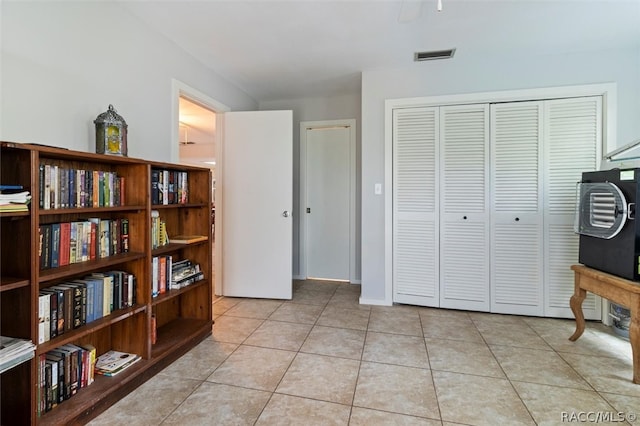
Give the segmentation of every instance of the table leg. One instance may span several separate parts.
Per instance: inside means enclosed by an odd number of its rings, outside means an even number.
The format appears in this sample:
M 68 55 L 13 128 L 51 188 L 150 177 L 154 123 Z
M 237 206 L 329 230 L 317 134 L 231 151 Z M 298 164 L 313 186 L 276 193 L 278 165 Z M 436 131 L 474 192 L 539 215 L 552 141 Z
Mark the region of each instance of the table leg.
M 633 365 L 633 382 L 640 385 L 640 296 L 635 297 L 634 306 L 631 307 L 630 312 L 631 316 L 629 330 L 629 336 L 632 349 Z
M 583 333 L 585 329 L 585 322 L 584 315 L 582 309 L 582 304 L 586 296 L 586 290 L 580 288 L 580 276 L 577 272 L 575 275 L 575 285 L 574 294 L 570 300 L 570 306 L 575 318 L 576 322 L 576 330 L 569 340 L 574 341 L 578 339 Z

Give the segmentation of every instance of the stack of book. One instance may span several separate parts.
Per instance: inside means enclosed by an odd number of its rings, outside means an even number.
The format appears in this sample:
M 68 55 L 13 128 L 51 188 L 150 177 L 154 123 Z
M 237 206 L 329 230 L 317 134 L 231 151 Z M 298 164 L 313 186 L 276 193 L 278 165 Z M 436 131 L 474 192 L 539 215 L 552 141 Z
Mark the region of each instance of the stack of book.
M 203 279 L 204 279 L 204 273 L 200 270 L 200 265 L 189 260 L 185 259 L 180 261 L 174 262 L 172 264 L 171 282 L 169 285 L 169 289 L 180 289 Z
M 39 370 L 38 414 L 42 414 L 49 411 L 68 399 L 77 394 L 79 390 L 93 383 L 94 379 L 94 367 L 96 360 L 96 348 L 92 345 L 75 345 L 70 343 L 58 347 L 40 355 L 38 364 Z
M 24 191 L 24 188 L 20 185 L 4 185 L 0 184 L 0 212 L 28 212 L 28 206 L 31 200 L 31 196 L 29 191 Z
M 100 356 L 96 361 L 95 370 L 96 373 L 104 376 L 115 376 L 137 362 L 142 358 L 139 355 L 112 350 Z
M 34 357 L 35 351 L 35 345 L 30 340 L 1 336 L 0 337 L 0 373 L 10 369 L 17 365 Z

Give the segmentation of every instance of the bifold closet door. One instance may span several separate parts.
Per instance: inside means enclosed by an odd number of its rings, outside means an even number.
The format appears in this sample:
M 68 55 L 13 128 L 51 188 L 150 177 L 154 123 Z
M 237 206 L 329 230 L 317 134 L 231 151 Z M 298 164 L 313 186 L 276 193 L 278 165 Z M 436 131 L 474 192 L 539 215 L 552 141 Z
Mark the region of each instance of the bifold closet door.
M 574 318 L 569 306 L 569 300 L 574 290 L 574 274 L 569 266 L 578 263 L 578 235 L 574 233 L 573 227 L 576 199 L 576 182 L 580 182 L 582 172 L 597 170 L 602 142 L 602 100 L 601 96 L 575 98 L 546 101 L 544 106 L 545 126 L 544 132 L 545 148 L 544 174 L 545 178 L 545 211 L 544 226 L 545 256 L 545 316 Z M 600 298 L 589 292 L 582 306 L 585 318 L 597 320 L 601 319 L 601 307 Z
M 438 150 L 439 131 L 438 108 L 417 108 L 393 109 L 393 302 L 405 303 L 426 306 L 439 306 L 439 269 L 438 186 L 437 182 L 438 170 Z
M 488 311 L 490 307 L 489 278 L 489 203 L 488 198 L 489 166 L 489 104 L 450 106 L 440 108 L 440 233 L 440 307 L 480 311 Z
M 543 103 L 538 101 L 495 104 L 491 105 L 491 177 L 492 199 L 491 240 L 491 312 L 508 314 L 543 315 L 543 224 L 541 163 L 542 159 L 542 121 Z

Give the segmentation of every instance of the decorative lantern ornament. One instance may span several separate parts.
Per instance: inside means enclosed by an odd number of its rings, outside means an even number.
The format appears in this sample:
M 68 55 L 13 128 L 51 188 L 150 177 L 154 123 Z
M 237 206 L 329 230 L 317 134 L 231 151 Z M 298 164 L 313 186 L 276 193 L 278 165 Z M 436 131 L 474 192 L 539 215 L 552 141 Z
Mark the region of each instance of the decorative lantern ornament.
M 96 129 L 96 152 L 100 154 L 127 156 L 127 125 L 125 121 L 117 112 L 110 103 L 107 111 L 99 115 L 94 122 Z

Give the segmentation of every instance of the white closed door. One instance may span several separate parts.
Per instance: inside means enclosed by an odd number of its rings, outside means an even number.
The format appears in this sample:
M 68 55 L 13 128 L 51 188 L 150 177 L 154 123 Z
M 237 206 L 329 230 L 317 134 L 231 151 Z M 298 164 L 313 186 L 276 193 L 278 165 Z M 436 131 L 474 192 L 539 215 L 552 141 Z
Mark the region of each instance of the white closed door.
M 543 315 L 543 277 L 542 186 L 541 166 L 542 154 L 542 102 L 532 101 L 500 104 L 492 104 L 491 109 L 491 182 L 492 192 L 491 247 L 491 312 L 526 315 Z
M 320 127 L 306 129 L 306 205 L 303 210 L 306 226 L 306 262 L 308 278 L 339 280 L 349 281 L 350 274 L 350 152 L 351 127 L 341 126 L 324 128 Z
M 446 308 L 488 311 L 490 307 L 489 276 L 489 198 L 488 193 L 489 171 L 489 106 L 484 104 L 440 107 L 440 142 L 441 146 L 440 161 L 440 185 L 441 189 L 440 206 L 440 307 Z
M 292 140 L 293 124 L 291 111 L 261 111 L 257 112 L 228 112 L 224 114 L 222 134 L 223 138 L 221 171 L 222 201 L 222 295 L 237 297 L 292 299 Z
M 439 130 L 438 108 L 424 107 L 393 109 L 393 301 L 395 302 L 437 307 L 439 303 L 439 240 L 438 178 Z
M 545 249 L 545 316 L 573 318 L 573 314 L 569 306 L 569 301 L 574 291 L 574 273 L 570 266 L 578 263 L 579 236 L 575 233 L 573 227 L 576 203 L 576 183 L 581 180 L 582 172 L 598 170 L 602 138 L 602 98 L 597 96 L 545 101 L 545 150 L 544 173 L 546 178 L 544 195 L 545 205 L 544 231 Z M 588 292 L 582 307 L 586 319 L 601 320 L 601 307 L 600 298 Z

